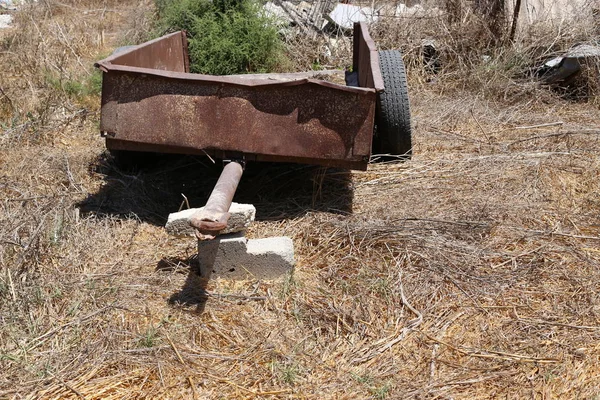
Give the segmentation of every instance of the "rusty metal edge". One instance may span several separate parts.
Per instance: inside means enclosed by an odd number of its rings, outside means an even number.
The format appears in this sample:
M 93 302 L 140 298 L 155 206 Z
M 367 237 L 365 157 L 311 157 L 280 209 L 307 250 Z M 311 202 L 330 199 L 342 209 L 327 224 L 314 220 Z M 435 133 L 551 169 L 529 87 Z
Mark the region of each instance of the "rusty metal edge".
M 223 159 L 239 158 L 248 161 L 271 162 L 283 162 L 325 166 L 330 167 L 345 168 L 357 170 L 367 170 L 368 158 L 358 159 L 322 159 L 301 157 L 269 155 L 228 151 L 213 149 L 202 149 L 187 147 L 137 142 L 106 138 L 106 148 L 113 150 L 126 150 L 176 154 L 183 154 L 203 156 L 209 155 L 216 158 Z
M 118 65 L 99 61 L 95 66 L 107 73 L 113 71 L 142 74 L 166 78 L 206 83 L 227 84 L 246 87 L 277 86 L 295 86 L 305 84 L 314 84 L 335 89 L 358 94 L 374 93 L 377 89 L 357 87 L 349 87 L 322 80 L 312 79 L 307 78 L 289 81 L 271 81 L 267 79 L 248 79 L 237 76 L 218 76 L 198 74 L 167 71 L 145 68 Z
M 368 31 L 368 28 L 365 22 L 359 22 L 359 26 L 364 40 L 369 48 L 369 55 L 373 77 L 374 86 L 376 91 L 379 92 L 384 90 L 384 84 L 383 79 L 381 73 L 379 62 L 379 58 L 377 48 Z
M 358 23 L 354 23 L 353 38 L 353 72 L 357 72 L 359 67 L 359 37 L 361 33 L 360 32 L 360 24 Z
M 322 75 L 324 76 L 340 74 L 340 75 L 345 73 L 345 70 L 341 69 L 329 69 L 325 70 L 314 70 L 302 72 L 280 73 L 269 73 L 247 74 L 238 74 L 226 75 L 232 77 L 237 77 L 248 80 L 257 79 L 267 79 L 273 81 L 285 82 L 288 81 L 302 79 L 310 79 L 317 75 Z
M 184 72 L 186 73 L 190 73 L 189 56 L 188 47 L 187 36 L 187 32 L 183 30 L 180 32 L 182 36 L 183 55 L 184 61 Z

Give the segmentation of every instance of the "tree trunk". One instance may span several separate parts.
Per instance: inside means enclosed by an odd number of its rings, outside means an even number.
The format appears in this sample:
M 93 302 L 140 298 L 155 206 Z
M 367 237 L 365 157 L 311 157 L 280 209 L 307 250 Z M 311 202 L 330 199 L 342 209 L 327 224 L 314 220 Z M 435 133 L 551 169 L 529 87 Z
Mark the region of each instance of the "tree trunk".
M 518 18 L 520 13 L 521 5 L 521 0 L 516 0 L 513 15 L 512 24 L 509 39 L 512 42 L 514 42 L 515 36 L 518 23 Z

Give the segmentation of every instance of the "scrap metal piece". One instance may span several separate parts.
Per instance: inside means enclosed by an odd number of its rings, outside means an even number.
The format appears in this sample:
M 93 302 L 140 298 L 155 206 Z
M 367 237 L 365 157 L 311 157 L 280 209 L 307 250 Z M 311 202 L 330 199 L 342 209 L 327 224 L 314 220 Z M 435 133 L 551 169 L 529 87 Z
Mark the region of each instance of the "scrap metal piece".
M 210 240 L 215 238 L 221 230 L 225 229 L 230 215 L 229 210 L 236 190 L 241 178 L 243 171 L 243 167 L 241 163 L 237 162 L 230 162 L 224 168 L 207 202 L 206 206 L 190 218 L 190 223 L 196 230 L 196 235 L 199 240 Z
M 597 61 L 600 57 L 600 46 L 587 44 L 583 44 L 574 47 L 561 56 L 553 58 L 545 63 L 540 69 L 543 81 L 547 84 L 552 84 L 567 83 L 591 60 Z

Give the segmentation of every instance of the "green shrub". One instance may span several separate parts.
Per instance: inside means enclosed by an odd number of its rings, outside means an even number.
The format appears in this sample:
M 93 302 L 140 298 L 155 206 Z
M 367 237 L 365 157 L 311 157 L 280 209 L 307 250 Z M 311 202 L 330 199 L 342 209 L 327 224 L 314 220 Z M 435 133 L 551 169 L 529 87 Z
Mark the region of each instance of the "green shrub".
M 275 22 L 263 13 L 259 3 L 253 0 L 156 0 L 159 14 L 158 25 L 158 35 L 182 29 L 188 32 L 190 67 L 192 72 L 206 74 L 219 75 L 258 72 L 269 72 L 276 68 L 283 60 L 283 45 L 279 38 Z

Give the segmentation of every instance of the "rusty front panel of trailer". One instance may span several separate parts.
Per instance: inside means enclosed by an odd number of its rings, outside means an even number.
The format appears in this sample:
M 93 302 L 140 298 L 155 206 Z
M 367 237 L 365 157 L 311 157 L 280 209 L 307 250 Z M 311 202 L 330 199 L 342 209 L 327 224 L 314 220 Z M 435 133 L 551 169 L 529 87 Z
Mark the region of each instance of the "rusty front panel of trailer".
M 112 55 L 107 58 L 97 62 L 95 66 L 101 69 L 103 73 L 101 102 L 101 132 L 114 132 L 117 128 L 117 106 L 119 99 L 119 95 L 122 91 L 116 86 L 114 77 L 107 72 L 115 66 L 142 68 L 150 70 L 167 71 L 182 73 L 189 72 L 189 61 L 186 35 L 182 30 L 142 44 Z
M 107 137 L 107 145 L 113 148 L 139 150 L 143 147 L 195 153 L 201 148 L 215 154 L 244 154 L 257 159 L 306 162 L 315 164 L 332 165 L 364 169 L 368 161 L 372 137 L 376 91 L 345 87 L 309 80 L 291 83 L 264 84 L 250 81 L 244 85 L 224 77 L 210 77 L 188 74 L 168 74 L 143 74 L 120 69 L 104 73 L 102 120 L 101 127 Z
M 108 64 L 151 69 L 156 70 L 178 72 L 189 72 L 189 62 L 186 36 L 184 32 L 180 31 L 162 37 L 131 48 L 122 52 L 113 55 L 95 64 L 101 68 L 104 64 Z
M 384 86 L 379 64 L 379 59 L 377 49 L 369 34 L 366 24 L 363 22 L 354 24 L 353 53 L 353 70 L 358 72 L 358 76 L 359 86 L 365 88 L 373 88 L 378 92 L 383 90 Z

